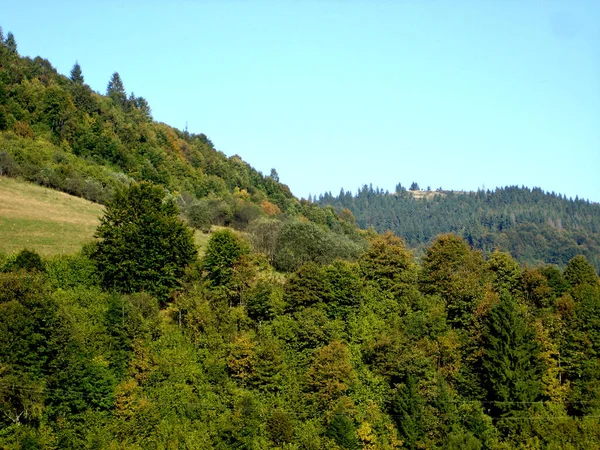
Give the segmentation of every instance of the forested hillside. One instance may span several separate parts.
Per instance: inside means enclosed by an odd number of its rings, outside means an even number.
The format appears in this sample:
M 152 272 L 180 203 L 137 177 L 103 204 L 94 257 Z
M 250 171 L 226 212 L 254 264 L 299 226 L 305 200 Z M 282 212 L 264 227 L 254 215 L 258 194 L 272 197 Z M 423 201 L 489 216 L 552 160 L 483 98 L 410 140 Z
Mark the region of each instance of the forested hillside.
M 160 188 L 144 183 L 134 184 L 110 202 L 97 234 L 100 240 L 74 255 L 43 259 L 28 250 L 0 258 L 0 447 L 8 449 L 171 449 L 419 449 L 600 448 L 600 338 L 600 281 L 583 255 L 572 259 L 563 272 L 552 265 L 525 270 L 506 253 L 495 252 L 487 259 L 455 235 L 440 235 L 427 250 L 418 264 L 400 239 L 390 234 L 370 236 L 368 247 L 357 258 L 320 261 L 318 246 L 307 251 L 313 260 L 287 272 L 276 272 L 265 253 L 251 249 L 249 241 L 227 228 L 212 234 L 203 259 L 195 258 L 190 232 L 170 201 L 165 202 Z
M 49 61 L 39 57 L 33 59 L 20 57 L 13 34 L 5 38 L 0 35 L 0 175 L 16 176 L 103 204 L 118 187 L 126 185 L 133 180 L 148 180 L 162 186 L 188 203 L 201 198 L 209 198 L 219 212 L 213 221 L 246 223 L 257 215 L 259 208 L 294 213 L 299 204 L 284 184 L 280 184 L 275 170 L 267 177 L 253 169 L 238 156 L 228 157 L 216 150 L 205 134 L 192 134 L 152 120 L 150 104 L 143 98 L 126 92 L 123 81 L 116 71 L 108 81 L 106 95 L 95 94 L 86 83 L 82 69 L 76 62 L 69 77 L 58 74 Z M 250 202 L 255 208 L 247 208 Z
M 146 100 L 126 93 L 119 75 L 114 73 L 105 96 L 90 91 L 77 64 L 68 78 L 57 73 L 47 60 L 20 58 L 14 37 L 9 33 L 0 43 L 0 167 L 3 176 L 20 178 L 90 199 L 105 205 L 93 238 L 73 254 L 42 256 L 28 248 L 0 256 L 0 449 L 36 449 L 320 449 L 600 449 L 600 281 L 590 260 L 597 262 L 598 251 L 583 237 L 563 268 L 553 264 L 521 265 L 507 252 L 482 253 L 456 234 L 441 234 L 424 247 L 418 260 L 401 237 L 358 229 L 351 210 L 294 198 L 273 172 L 265 177 L 237 157 L 228 158 L 218 152 L 204 135 L 192 135 L 152 121 Z M 539 222 L 572 239 L 570 227 L 598 230 L 595 206 L 575 200 L 557 223 Z M 416 210 L 422 205 L 447 204 L 460 211 L 451 192 L 424 200 L 404 199 Z M 190 226 L 207 233 L 207 246 L 200 256 Z M 363 193 L 371 199 L 403 199 L 407 192 L 383 196 L 368 189 Z M 509 230 L 529 206 L 524 205 L 499 231 Z M 565 199 L 535 191 L 529 195 L 552 200 L 562 206 Z M 470 196 L 483 204 L 497 193 Z M 589 259 L 578 253 L 587 244 Z M 427 232 L 434 236 L 433 218 Z
M 541 188 L 508 187 L 476 192 L 428 191 L 408 190 L 399 184 L 393 194 L 366 185 L 355 194 L 342 191 L 337 197 L 327 193 L 315 199 L 316 204 L 333 206 L 339 209 L 348 208 L 355 216 L 359 226 L 363 228 L 373 227 L 380 232 L 390 230 L 404 238 L 409 245 L 420 252 L 437 234 L 452 232 L 460 235 L 473 247 L 489 252 L 497 249 L 510 252 L 519 262 L 529 264 L 552 263 L 564 267 L 568 261 L 576 255 L 583 254 L 600 272 L 600 205 L 577 198 L 566 198 L 559 194 L 544 192 Z

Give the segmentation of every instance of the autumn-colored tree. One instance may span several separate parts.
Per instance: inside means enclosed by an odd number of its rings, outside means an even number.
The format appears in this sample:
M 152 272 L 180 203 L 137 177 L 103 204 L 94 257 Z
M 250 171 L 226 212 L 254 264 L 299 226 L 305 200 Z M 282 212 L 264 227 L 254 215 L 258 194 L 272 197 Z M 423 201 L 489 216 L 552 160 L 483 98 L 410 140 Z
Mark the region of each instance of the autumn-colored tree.
M 331 408 L 340 397 L 346 394 L 348 390 L 355 381 L 355 376 L 348 349 L 346 345 L 339 341 L 332 341 L 327 345 L 317 350 L 314 355 L 312 363 L 307 373 L 306 382 L 307 389 L 315 404 L 322 408 Z

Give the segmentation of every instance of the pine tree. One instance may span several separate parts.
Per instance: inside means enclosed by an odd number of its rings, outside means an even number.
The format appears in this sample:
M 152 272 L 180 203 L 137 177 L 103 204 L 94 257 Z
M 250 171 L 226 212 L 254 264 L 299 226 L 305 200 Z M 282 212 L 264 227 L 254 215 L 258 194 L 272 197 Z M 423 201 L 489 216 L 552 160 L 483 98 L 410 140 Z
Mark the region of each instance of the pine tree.
M 127 101 L 127 97 L 123 82 L 118 72 L 114 72 L 107 86 L 107 96 L 111 97 L 116 103 L 124 107 Z
M 343 412 L 339 412 L 334 415 L 326 434 L 331 438 L 343 449 L 354 450 L 360 448 L 355 427 L 351 420 Z
M 416 448 L 417 442 L 423 434 L 423 426 L 421 422 L 423 402 L 417 388 L 417 382 L 413 376 L 409 376 L 404 384 L 398 387 L 395 396 L 392 401 L 391 408 L 391 412 L 401 437 L 404 439 L 404 445 L 408 448 Z
M 491 409 L 495 415 L 502 415 L 527 408 L 528 404 L 539 400 L 541 395 L 541 375 L 542 369 L 539 357 L 540 345 L 535 339 L 534 333 L 518 310 L 518 306 L 514 298 L 507 294 L 503 294 L 500 302 L 492 309 L 484 335 L 483 374 L 484 386 L 487 391 L 487 400 L 493 402 Z
M 82 74 L 81 66 L 79 65 L 77 61 L 76 61 L 70 73 L 70 79 L 74 82 L 78 84 L 83 84 L 84 82 L 84 78 Z
M 7 47 L 10 52 L 16 54 L 17 52 L 17 45 L 16 41 L 12 32 L 8 32 L 6 40 L 4 42 L 5 46 Z

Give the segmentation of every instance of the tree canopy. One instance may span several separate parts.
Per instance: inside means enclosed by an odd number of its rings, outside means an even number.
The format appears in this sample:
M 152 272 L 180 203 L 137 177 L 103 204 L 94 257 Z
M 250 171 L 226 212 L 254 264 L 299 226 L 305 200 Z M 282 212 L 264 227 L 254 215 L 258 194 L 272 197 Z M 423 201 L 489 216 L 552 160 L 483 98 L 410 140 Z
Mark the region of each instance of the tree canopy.
M 99 268 L 104 287 L 126 293 L 146 291 L 164 300 L 178 285 L 178 281 L 185 269 L 196 257 L 196 250 L 191 231 L 179 217 L 177 208 L 172 200 L 166 199 L 164 189 L 146 182 L 132 184 L 126 189 L 117 192 L 114 198 L 106 206 L 106 211 L 96 232 L 96 237 L 100 239 L 92 256 Z

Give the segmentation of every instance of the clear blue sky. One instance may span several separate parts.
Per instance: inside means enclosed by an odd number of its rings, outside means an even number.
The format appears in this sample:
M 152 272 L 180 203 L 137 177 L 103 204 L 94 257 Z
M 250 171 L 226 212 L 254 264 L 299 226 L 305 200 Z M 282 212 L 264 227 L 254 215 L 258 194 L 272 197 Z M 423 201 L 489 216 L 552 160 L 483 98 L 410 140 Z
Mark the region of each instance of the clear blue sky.
M 127 90 L 148 99 L 155 119 L 194 133 L 204 133 L 227 155 L 237 154 L 265 174 L 273 167 L 297 196 L 356 189 L 366 183 L 392 190 L 399 181 L 406 187 L 415 180 L 423 187 L 465 190 L 511 185 L 539 186 L 545 190 L 600 201 L 600 0 L 347 0 L 304 0 L 73 1 L 6 1 L 0 13 L 0 26 L 15 34 L 20 54 L 47 58 L 61 73 L 68 74 L 76 59 L 81 64 L 87 84 L 103 94 L 112 72 L 119 71 Z

